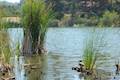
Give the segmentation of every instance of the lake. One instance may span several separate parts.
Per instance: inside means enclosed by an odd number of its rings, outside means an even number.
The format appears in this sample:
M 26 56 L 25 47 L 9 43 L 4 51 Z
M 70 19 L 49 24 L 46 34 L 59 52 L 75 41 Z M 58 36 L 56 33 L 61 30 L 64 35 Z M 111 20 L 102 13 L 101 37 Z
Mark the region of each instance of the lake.
M 15 65 L 14 72 L 15 72 L 16 80 L 88 80 L 81 77 L 79 76 L 79 72 L 78 74 L 77 72 L 72 70 L 72 67 L 78 65 L 79 60 L 82 59 L 83 53 L 84 53 L 84 49 L 88 40 L 93 38 L 95 42 L 98 46 L 101 45 L 100 50 L 101 53 L 107 55 L 108 59 L 106 60 L 100 60 L 106 64 L 102 65 L 101 65 L 97 68 L 99 69 L 111 74 L 112 75 L 105 75 L 106 78 L 103 80 L 114 80 L 113 77 L 115 74 L 115 62 L 119 60 L 120 60 L 120 28 L 103 28 L 85 27 L 82 28 L 49 28 L 46 35 L 45 45 L 44 46 L 48 52 L 48 53 L 40 57 L 25 57 L 23 56 L 19 57 L 19 61 L 15 56 L 12 60 L 12 61 Z M 23 30 L 20 28 L 10 28 L 12 29 L 8 29 L 8 32 L 10 37 L 11 43 L 10 41 L 11 49 L 14 49 L 16 44 L 18 43 L 22 44 L 23 38 Z M 23 67 L 23 64 L 27 64 L 30 63 L 34 63 L 38 64 L 37 67 L 39 69 L 30 69 Z M 118 80 L 120 79 L 119 75 L 117 75 L 116 80 Z

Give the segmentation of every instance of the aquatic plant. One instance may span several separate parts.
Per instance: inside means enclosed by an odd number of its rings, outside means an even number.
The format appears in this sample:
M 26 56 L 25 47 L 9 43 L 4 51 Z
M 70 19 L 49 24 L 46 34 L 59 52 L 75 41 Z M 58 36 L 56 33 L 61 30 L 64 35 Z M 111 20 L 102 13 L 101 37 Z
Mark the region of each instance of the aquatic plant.
M 18 59 L 19 55 L 20 57 L 21 49 L 19 41 L 17 44 L 16 42 L 16 46 L 14 52 L 15 50 L 15 55 L 16 55 Z
M 91 42 L 87 44 L 85 48 L 84 53 L 83 61 L 86 69 L 91 70 L 94 68 L 97 58 L 97 54 L 95 53 L 93 45 L 93 41 L 89 41 Z
M 25 0 L 23 5 L 22 8 L 22 15 L 21 13 L 22 17 L 21 15 L 22 19 L 21 19 L 24 29 L 25 37 L 27 38 L 24 43 L 25 43 L 23 46 L 24 48 L 23 51 L 25 48 L 24 46 L 26 45 L 30 46 L 26 49 L 25 53 L 29 53 L 29 51 L 27 50 L 31 50 L 33 52 L 31 53 L 36 53 L 36 51 L 42 52 L 41 51 L 41 50 L 43 47 L 44 42 L 46 33 L 48 26 L 49 21 L 53 18 L 53 14 L 51 5 L 46 5 L 46 2 L 45 4 L 44 0 Z M 27 41 L 29 43 L 27 44 L 26 43 Z M 28 48 L 30 48 L 32 49 L 30 49 Z
M 0 53 L 1 63 L 5 63 L 9 64 L 10 60 L 11 54 L 10 48 L 9 41 L 10 40 L 8 35 L 6 31 L 0 31 Z
M 1 64 L 9 64 L 11 55 L 10 47 L 9 40 L 10 42 L 9 36 L 6 30 L 5 31 L 6 25 L 6 24 L 3 19 L 3 18 L 5 15 L 4 9 L 1 9 L 0 7 L 0 60 Z
M 106 34 L 102 33 L 103 34 L 99 33 L 101 34 L 97 33 L 96 34 L 97 30 L 95 30 L 91 33 L 93 34 L 89 37 L 91 38 L 88 38 L 88 39 L 85 46 L 84 51 L 83 57 L 83 61 L 85 69 L 91 71 L 91 72 L 95 69 L 96 69 L 97 66 L 103 63 L 98 63 L 100 64 L 97 63 L 98 59 L 99 59 L 103 56 L 101 55 L 105 55 L 101 53 L 103 52 L 101 52 L 103 47 L 105 47 L 107 45 L 104 39 L 104 35 Z

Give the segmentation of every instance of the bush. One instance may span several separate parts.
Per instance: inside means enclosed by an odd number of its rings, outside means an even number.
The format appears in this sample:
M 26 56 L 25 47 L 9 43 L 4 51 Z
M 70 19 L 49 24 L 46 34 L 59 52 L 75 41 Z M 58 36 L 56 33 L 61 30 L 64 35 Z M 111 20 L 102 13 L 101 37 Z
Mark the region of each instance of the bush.
M 120 16 L 117 12 L 113 11 L 109 12 L 111 11 L 108 11 L 104 12 L 104 13 L 102 17 L 101 17 L 99 22 L 98 25 L 99 26 L 103 26 L 112 27 L 110 26 L 115 27 L 119 27 L 120 25 Z

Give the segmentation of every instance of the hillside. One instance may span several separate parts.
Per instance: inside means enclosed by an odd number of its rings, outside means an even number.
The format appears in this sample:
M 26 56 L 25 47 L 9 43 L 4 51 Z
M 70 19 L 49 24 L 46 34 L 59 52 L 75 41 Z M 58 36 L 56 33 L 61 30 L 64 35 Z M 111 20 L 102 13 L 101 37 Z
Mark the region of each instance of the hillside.
M 1 1 L 0 4 L 0 10 L 4 11 L 6 17 L 7 16 L 15 16 L 19 15 L 20 11 L 20 5 L 17 3 L 10 3 L 5 1 Z

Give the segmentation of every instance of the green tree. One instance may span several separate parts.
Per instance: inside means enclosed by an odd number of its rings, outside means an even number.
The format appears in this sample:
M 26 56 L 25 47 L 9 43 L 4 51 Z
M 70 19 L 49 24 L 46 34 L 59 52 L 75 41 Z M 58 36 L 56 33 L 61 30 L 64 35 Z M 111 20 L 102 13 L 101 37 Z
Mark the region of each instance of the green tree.
M 49 4 L 50 3 L 54 4 L 53 5 L 53 11 L 54 11 L 56 15 L 56 19 L 60 19 L 59 20 L 64 16 L 63 9 L 64 11 L 64 3 L 61 2 L 64 0 L 48 0 L 45 2 Z
M 110 26 L 119 27 L 120 25 L 120 16 L 117 12 L 113 11 L 108 11 L 104 12 L 104 13 L 100 19 L 99 23 L 98 24 L 99 26 L 103 26 L 112 27 Z

